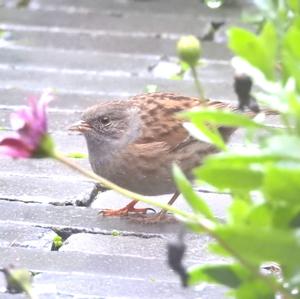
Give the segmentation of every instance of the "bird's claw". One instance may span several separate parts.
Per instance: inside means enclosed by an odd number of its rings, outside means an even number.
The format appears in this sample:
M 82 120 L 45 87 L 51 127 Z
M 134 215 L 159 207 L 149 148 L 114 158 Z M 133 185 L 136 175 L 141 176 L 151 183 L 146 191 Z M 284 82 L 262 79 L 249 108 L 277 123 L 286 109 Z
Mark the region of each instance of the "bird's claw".
M 119 217 L 123 216 L 127 216 L 132 213 L 132 214 L 136 214 L 140 215 L 143 214 L 147 214 L 148 211 L 150 211 L 155 214 L 156 214 L 156 211 L 152 208 L 138 208 L 140 209 L 132 208 L 130 209 L 126 207 L 118 210 L 108 209 L 103 209 L 98 212 L 98 215 L 106 216 L 119 216 Z

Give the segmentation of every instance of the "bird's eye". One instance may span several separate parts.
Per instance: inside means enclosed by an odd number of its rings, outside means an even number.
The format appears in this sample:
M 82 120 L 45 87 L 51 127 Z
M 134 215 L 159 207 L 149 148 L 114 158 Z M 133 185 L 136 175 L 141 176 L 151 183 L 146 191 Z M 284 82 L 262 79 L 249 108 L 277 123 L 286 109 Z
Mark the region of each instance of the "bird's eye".
M 110 124 L 110 118 L 106 116 L 104 116 L 100 118 L 100 121 L 102 125 L 106 126 Z

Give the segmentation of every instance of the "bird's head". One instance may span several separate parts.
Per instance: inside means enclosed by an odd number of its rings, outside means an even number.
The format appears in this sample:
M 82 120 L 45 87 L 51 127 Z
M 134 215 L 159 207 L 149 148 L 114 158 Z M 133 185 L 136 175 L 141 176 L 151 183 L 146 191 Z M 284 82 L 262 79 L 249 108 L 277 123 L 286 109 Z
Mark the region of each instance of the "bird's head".
M 68 130 L 81 132 L 89 142 L 89 140 L 100 143 L 110 141 L 126 139 L 127 141 L 135 139 L 138 135 L 139 120 L 138 117 L 137 108 L 124 101 L 118 102 L 114 101 L 112 102 L 108 102 L 90 107 L 82 114 L 81 120 L 77 123 L 72 125 Z

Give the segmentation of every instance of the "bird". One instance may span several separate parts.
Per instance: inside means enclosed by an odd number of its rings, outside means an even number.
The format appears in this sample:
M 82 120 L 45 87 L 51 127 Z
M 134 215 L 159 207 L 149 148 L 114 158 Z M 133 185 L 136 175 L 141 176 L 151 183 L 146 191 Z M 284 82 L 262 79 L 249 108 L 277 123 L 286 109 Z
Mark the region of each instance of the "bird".
M 219 101 L 205 99 L 164 92 L 142 94 L 131 97 L 126 100 L 112 100 L 91 106 L 84 111 L 80 121 L 68 129 L 72 131 L 77 131 L 83 134 L 87 144 L 89 161 L 93 171 L 97 174 L 128 190 L 148 196 L 155 196 L 165 194 L 173 194 L 168 204 L 172 205 L 179 195 L 172 177 L 172 166 L 175 162 L 188 177 L 192 177 L 191 173 L 192 169 L 200 164 L 206 156 L 218 152 L 217 148 L 212 144 L 192 138 L 183 125 L 183 119 L 178 118 L 177 114 L 190 109 L 212 108 L 233 111 L 239 110 L 236 105 Z M 138 200 L 132 200 L 129 204 L 118 210 L 108 209 L 100 211 L 105 216 L 126 216 L 132 213 L 143 215 L 154 209 L 146 208 L 135 208 Z M 226 143 L 237 128 L 231 127 L 219 127 L 218 129 Z M 162 221 L 167 212 L 163 210 L 151 218 L 155 222 Z

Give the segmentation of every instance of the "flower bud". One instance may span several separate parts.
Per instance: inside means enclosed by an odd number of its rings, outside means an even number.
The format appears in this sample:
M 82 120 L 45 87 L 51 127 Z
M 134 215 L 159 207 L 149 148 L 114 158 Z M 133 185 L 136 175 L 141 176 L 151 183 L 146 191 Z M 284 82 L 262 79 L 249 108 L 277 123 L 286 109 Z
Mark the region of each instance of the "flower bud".
M 195 67 L 197 64 L 200 57 L 202 53 L 202 50 L 200 41 L 195 36 L 189 35 L 191 36 L 184 36 L 180 38 L 177 44 L 177 53 L 180 59 L 185 62 L 191 67 Z

